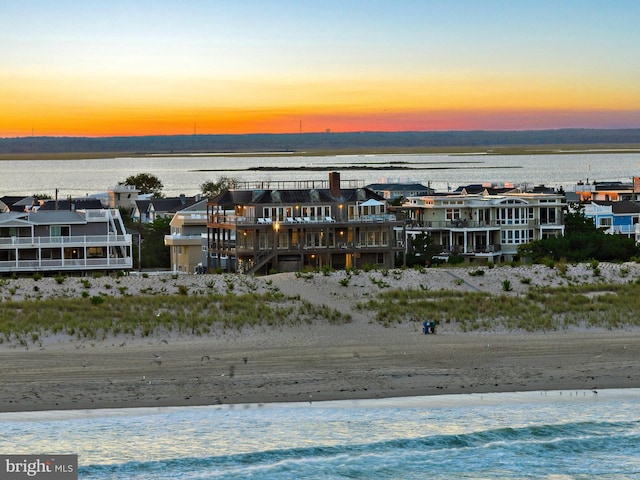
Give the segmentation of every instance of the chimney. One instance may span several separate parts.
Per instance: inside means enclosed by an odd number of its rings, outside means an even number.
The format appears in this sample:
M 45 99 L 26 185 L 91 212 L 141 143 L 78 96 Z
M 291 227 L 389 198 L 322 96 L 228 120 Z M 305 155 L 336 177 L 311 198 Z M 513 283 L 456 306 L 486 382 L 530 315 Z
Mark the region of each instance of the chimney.
M 335 198 L 341 197 L 340 178 L 340 173 L 333 171 L 329 173 L 329 187 L 331 195 Z

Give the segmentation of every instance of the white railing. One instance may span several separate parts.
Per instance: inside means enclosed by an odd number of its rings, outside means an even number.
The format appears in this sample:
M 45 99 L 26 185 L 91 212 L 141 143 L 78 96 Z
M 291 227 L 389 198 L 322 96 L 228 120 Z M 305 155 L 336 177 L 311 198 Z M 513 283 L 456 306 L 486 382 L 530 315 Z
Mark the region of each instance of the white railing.
M 51 259 L 29 260 L 0 261 L 0 272 L 15 271 L 31 271 L 64 270 L 97 269 L 112 268 L 125 269 L 133 267 L 133 261 L 132 257 L 126 257 L 122 258 L 98 258 L 76 259 Z
M 610 234 L 628 235 L 637 233 L 636 232 L 636 225 L 621 225 L 617 226 L 612 226 L 605 230 L 605 233 Z
M 132 237 L 129 233 L 124 235 L 107 235 L 56 237 L 6 237 L 0 238 L 0 248 L 9 246 L 12 247 L 49 247 L 54 246 L 58 247 L 63 246 L 120 246 L 131 245 Z

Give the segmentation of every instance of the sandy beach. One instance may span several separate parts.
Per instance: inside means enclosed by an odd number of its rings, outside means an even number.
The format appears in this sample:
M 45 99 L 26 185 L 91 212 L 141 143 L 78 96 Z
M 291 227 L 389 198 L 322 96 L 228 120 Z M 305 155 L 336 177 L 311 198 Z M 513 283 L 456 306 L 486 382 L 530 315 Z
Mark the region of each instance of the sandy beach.
M 260 326 L 196 337 L 158 334 L 147 337 L 115 337 L 92 341 L 52 336 L 27 347 L 4 342 L 0 347 L 0 411 L 14 411 L 271 402 L 278 401 L 315 401 L 340 399 L 507 391 L 589 389 L 640 387 L 640 330 L 632 328 L 614 330 L 578 328 L 551 332 L 489 331 L 464 333 L 453 323 L 441 324 L 436 335 L 424 335 L 416 322 L 401 322 L 385 328 L 355 306 L 372 295 L 371 283 L 364 274 L 346 285 L 339 283 L 345 272 L 334 272 L 328 276 L 320 273 L 303 277 L 289 272 L 245 281 L 234 276 L 238 293 L 247 288 L 262 290 L 276 288 L 286 295 L 297 296 L 315 304 L 328 305 L 352 316 L 350 324 L 334 325 L 322 322 L 284 327 Z M 622 265 L 601 264 L 597 280 L 586 265 L 569 266 L 564 276 L 546 266 L 500 267 L 486 270 L 482 277 L 468 275 L 470 268 L 407 270 L 385 277 L 391 288 L 459 289 L 501 294 L 501 280 L 511 279 L 514 288 L 507 295 L 521 295 L 533 286 L 600 281 L 625 283 L 640 277 L 640 267 L 631 263 Z M 191 291 L 211 289 L 214 281 L 222 291 L 227 275 L 182 275 L 168 282 L 165 276 L 130 276 L 122 277 L 110 293 L 135 295 L 151 288 L 166 288 L 170 294 L 182 284 Z M 33 278 L 14 279 L 0 288 L 2 301 L 51 296 L 79 296 L 83 290 L 76 278 L 59 285 L 51 277 L 38 280 L 35 294 Z M 91 278 L 91 288 L 98 292 L 113 278 Z

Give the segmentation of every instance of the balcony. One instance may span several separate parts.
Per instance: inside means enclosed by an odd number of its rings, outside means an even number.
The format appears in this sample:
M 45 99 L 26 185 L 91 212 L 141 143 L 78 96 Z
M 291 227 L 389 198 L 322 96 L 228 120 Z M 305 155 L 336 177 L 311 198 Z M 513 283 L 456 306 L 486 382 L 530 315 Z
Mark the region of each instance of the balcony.
M 499 220 L 485 221 L 467 220 L 459 219 L 457 220 L 435 221 L 410 221 L 407 226 L 409 228 L 420 228 L 436 230 L 499 230 L 504 227 L 548 228 L 551 229 L 558 229 L 564 227 L 560 221 L 556 222 L 542 221 L 538 219 L 528 220 L 509 220 L 505 219 Z
M 480 221 L 456 219 L 458 220 L 434 221 L 410 221 L 407 228 L 422 228 L 438 230 L 439 229 L 443 230 L 456 229 L 477 229 L 500 230 L 500 225 L 495 221 Z
M 82 270 L 129 269 L 133 267 L 133 261 L 132 257 L 117 258 L 108 257 L 106 258 L 64 259 L 17 260 L 4 261 L 0 261 L 0 272 L 24 272 L 47 271 L 75 271 Z
M 40 248 L 69 247 L 89 247 L 112 246 L 130 246 L 132 241 L 132 237 L 129 233 L 125 235 L 107 235 L 56 237 L 6 237 L 0 238 L 0 249 Z
M 314 225 L 340 223 L 371 223 L 394 222 L 398 221 L 396 216 L 392 214 L 378 214 L 374 215 L 363 215 L 350 218 L 341 219 L 334 217 L 287 217 L 281 220 L 274 220 L 270 218 L 254 217 L 248 217 L 233 215 L 215 215 L 209 216 L 208 223 L 211 224 L 234 225 L 241 225 L 246 226 L 250 225 L 263 226 L 273 226 L 277 224 L 280 226 L 291 225 L 307 225 L 312 224 Z
M 192 213 L 188 214 L 182 213 L 177 214 L 183 225 L 206 225 L 207 221 L 207 217 L 206 213 Z
M 173 234 L 165 235 L 164 240 L 165 246 L 194 245 L 202 245 L 203 240 L 203 234 L 191 235 Z M 206 240 L 206 235 L 205 233 L 204 238 Z

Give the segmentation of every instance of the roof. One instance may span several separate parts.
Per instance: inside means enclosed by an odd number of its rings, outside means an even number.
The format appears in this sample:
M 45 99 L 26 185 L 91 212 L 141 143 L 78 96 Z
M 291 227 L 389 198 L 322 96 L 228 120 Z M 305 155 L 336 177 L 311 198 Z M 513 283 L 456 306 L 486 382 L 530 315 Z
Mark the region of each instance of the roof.
M 223 206 L 271 204 L 311 204 L 343 202 L 351 203 L 362 202 L 371 199 L 377 200 L 385 202 L 385 199 L 368 188 L 361 188 L 357 189 L 340 189 L 341 197 L 334 197 L 329 189 L 301 189 L 273 190 L 269 191 L 265 190 L 226 190 L 208 201 L 212 204 Z
M 28 196 L 29 197 L 17 196 L 4 196 L 0 198 L 0 202 L 4 203 L 8 208 L 12 211 L 20 212 L 25 210 L 25 207 L 29 207 L 33 205 L 34 197 Z
M 594 182 L 593 184 L 595 187 L 596 191 L 607 190 L 614 190 L 612 191 L 621 190 L 633 190 L 633 183 L 625 183 L 618 181 L 604 181 L 602 182 Z
M 198 201 L 185 206 L 184 207 L 177 210 L 179 212 L 199 212 L 206 211 L 206 210 L 208 199 L 205 198 Z
M 99 199 L 86 197 L 88 198 L 74 199 L 70 201 L 68 199 L 60 200 L 47 200 L 39 207 L 38 211 L 50 211 L 55 210 L 60 211 L 65 210 L 69 211 L 72 207 L 78 210 L 91 209 L 103 209 L 104 207 Z
M 635 202 L 628 200 L 624 200 L 622 201 L 593 201 L 594 204 L 601 206 L 611 206 L 613 214 L 636 214 L 640 213 L 640 206 Z
M 174 212 L 179 210 L 196 202 L 194 197 L 188 197 L 180 196 L 182 197 L 160 198 L 154 198 L 149 201 L 148 206 L 153 206 L 154 211 L 159 212 Z
M 430 191 L 432 189 L 419 183 L 373 183 L 364 187 L 374 191 L 405 191 L 409 190 L 413 191 L 418 190 Z
M 141 212 L 146 212 L 148 209 L 149 205 L 152 201 L 148 199 L 137 199 L 135 202 L 136 208 Z
M 10 212 L 0 213 L 0 226 L 5 227 L 19 227 L 24 226 L 30 224 L 26 221 L 28 214 L 25 212 L 18 212 L 8 211 Z
M 87 223 L 84 215 L 73 211 L 65 210 L 43 210 L 45 211 L 37 210 L 39 211 L 29 213 L 28 220 L 34 224 L 83 224 Z

